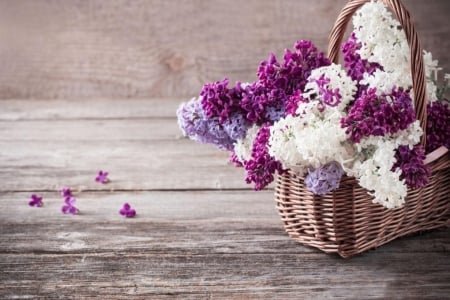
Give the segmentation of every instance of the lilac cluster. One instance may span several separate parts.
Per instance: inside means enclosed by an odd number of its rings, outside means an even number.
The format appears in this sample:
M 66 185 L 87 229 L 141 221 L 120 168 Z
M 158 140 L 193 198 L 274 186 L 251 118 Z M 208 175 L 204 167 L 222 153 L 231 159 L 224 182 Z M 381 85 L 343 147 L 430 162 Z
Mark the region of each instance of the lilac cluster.
M 221 149 L 232 151 L 233 145 L 237 140 L 245 138 L 247 130 L 254 125 L 263 126 L 253 146 L 252 159 L 244 163 L 247 174 L 246 182 L 255 184 L 255 189 L 260 190 L 273 181 L 274 172 L 282 170 L 280 162 L 275 161 L 268 153 L 267 144 L 270 132 L 266 124 L 272 124 L 288 114 L 294 113 L 299 101 L 304 101 L 301 96 L 312 70 L 324 66 L 330 65 L 330 61 L 309 41 L 299 41 L 294 46 L 294 51 L 286 50 L 283 63 L 278 62 L 274 54 L 270 55 L 268 60 L 262 62 L 257 70 L 258 80 L 250 84 L 245 85 L 238 82 L 230 88 L 228 79 L 207 84 L 203 86 L 199 97 L 181 105 L 177 111 L 178 123 L 185 136 L 202 143 L 209 143 L 215 145 Z M 233 154 L 231 160 L 237 165 L 242 165 Z
M 373 74 L 377 69 L 383 70 L 382 66 L 377 63 L 371 62 L 373 63 L 368 62 L 366 59 L 362 59 L 360 55 L 356 52 L 362 47 L 361 42 L 358 42 L 353 31 L 347 42 L 344 43 L 341 48 L 343 52 L 344 56 L 344 65 L 347 70 L 347 75 L 351 77 L 355 81 L 359 81 L 363 79 L 365 72 L 369 75 Z
M 305 178 L 304 182 L 309 190 L 318 195 L 323 195 L 328 193 L 340 187 L 340 181 L 344 173 L 344 171 L 339 163 L 335 162 L 331 162 L 327 164 L 318 168 L 312 170 L 308 170 L 308 174 Z
M 212 83 L 208 83 L 204 85 L 200 93 L 201 104 L 206 116 L 209 118 L 219 118 L 220 124 L 231 117 L 232 115 L 241 111 L 240 101 L 241 101 L 243 90 L 239 81 L 232 89 L 228 88 L 229 80 L 226 78 L 222 80 Z
M 270 137 L 270 130 L 268 125 L 265 125 L 259 130 L 255 139 L 252 150 L 252 156 L 249 161 L 245 161 L 244 166 L 247 172 L 246 183 L 254 183 L 254 190 L 261 190 L 273 181 L 275 172 L 283 173 L 281 163 L 269 155 L 268 150 L 267 144 Z
M 370 89 L 367 91 L 363 91 L 359 98 L 355 102 L 349 111 L 348 116 L 341 120 L 341 124 L 342 128 L 347 128 L 346 131 L 351 141 L 357 143 L 364 137 L 373 136 L 384 136 L 388 134 L 393 134 L 401 130 L 406 129 L 409 125 L 415 121 L 415 115 L 411 99 L 408 92 L 400 88 L 393 88 L 392 92 L 388 95 L 384 94 L 380 96 L 376 96 L 376 89 Z
M 408 145 L 404 146 L 400 146 L 397 150 L 395 156 L 397 162 L 393 165 L 392 172 L 399 168 L 402 172 L 400 178 L 401 180 L 404 179 L 408 187 L 413 188 L 420 188 L 425 186 L 429 181 L 429 177 L 431 173 L 430 167 L 424 164 L 425 157 L 425 152 L 422 146 L 418 145 L 414 146 L 411 150 Z
M 254 121 L 258 124 L 273 123 L 288 113 L 292 113 L 294 106 L 299 98 L 293 96 L 304 90 L 307 80 L 313 69 L 324 66 L 330 65 L 330 62 L 321 51 L 320 53 L 311 42 L 302 40 L 295 43 L 293 51 L 286 49 L 283 63 L 279 63 L 273 54 L 270 55 L 268 60 L 262 62 L 258 69 L 258 74 L 259 81 L 249 86 L 247 96 L 243 96 L 243 106 L 250 116 L 252 121 Z M 288 109 L 288 102 L 290 107 Z
M 441 146 L 445 146 L 446 148 L 450 149 L 450 108 L 448 104 L 444 102 L 438 102 L 428 103 L 427 110 L 427 124 L 426 133 L 427 137 L 426 144 L 426 153 L 429 153 Z
M 225 120 L 221 124 L 219 117 L 207 117 L 206 113 L 202 106 L 202 103 L 197 99 L 192 99 L 191 101 L 182 104 L 177 111 L 178 122 L 180 127 L 185 135 L 194 140 L 199 142 L 212 144 L 224 150 L 233 150 L 233 143 L 239 138 L 244 138 L 248 126 L 247 122 L 242 115 L 234 114 L 233 117 Z

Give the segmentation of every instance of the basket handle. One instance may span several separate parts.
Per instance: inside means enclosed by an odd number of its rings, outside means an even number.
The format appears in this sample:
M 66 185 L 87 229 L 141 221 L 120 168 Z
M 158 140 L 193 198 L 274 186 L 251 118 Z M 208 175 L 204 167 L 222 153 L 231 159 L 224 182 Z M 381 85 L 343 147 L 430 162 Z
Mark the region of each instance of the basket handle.
M 405 33 L 409 45 L 411 54 L 411 71 L 413 83 L 414 99 L 416 119 L 420 121 L 420 125 L 423 131 L 420 144 L 425 147 L 426 139 L 427 108 L 426 89 L 426 85 L 422 49 L 418 36 L 410 17 L 409 13 L 403 5 L 400 0 L 382 0 L 384 4 L 390 8 L 394 13 L 399 21 Z M 335 23 L 329 37 L 328 57 L 333 63 L 338 63 L 340 47 L 347 25 L 353 15 L 359 7 L 372 0 L 349 0 L 342 10 Z

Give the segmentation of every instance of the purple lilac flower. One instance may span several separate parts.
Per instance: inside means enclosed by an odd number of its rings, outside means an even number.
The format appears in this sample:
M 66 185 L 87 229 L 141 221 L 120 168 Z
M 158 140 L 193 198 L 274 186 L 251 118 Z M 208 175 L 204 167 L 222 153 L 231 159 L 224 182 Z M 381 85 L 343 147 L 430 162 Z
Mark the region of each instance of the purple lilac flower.
M 66 197 L 64 201 L 65 203 L 62 207 L 61 209 L 62 213 L 66 214 L 70 214 L 74 215 L 79 213 L 79 211 L 75 206 L 76 198 L 72 197 Z
M 70 188 L 69 187 L 65 187 L 61 189 L 60 192 L 61 196 L 65 198 L 70 197 L 72 196 L 72 192 Z
M 344 65 L 347 70 L 347 75 L 351 77 L 355 81 L 359 81 L 363 79 L 365 72 L 369 75 L 373 74 L 377 69 L 383 70 L 382 66 L 377 63 L 372 62 L 371 64 L 368 60 L 362 58 L 357 52 L 362 46 L 361 42 L 357 42 L 356 36 L 353 31 L 347 42 L 344 43 L 341 48 L 344 54 Z
M 218 117 L 221 124 L 233 114 L 241 110 L 240 103 L 243 90 L 239 81 L 232 89 L 228 89 L 229 79 L 225 78 L 224 80 L 205 84 L 200 92 L 201 104 L 206 116 L 210 118 Z
M 284 63 L 282 67 L 279 71 L 281 80 L 284 84 L 284 85 L 279 84 L 279 87 L 287 91 L 288 95 L 292 95 L 294 91 L 299 90 L 303 91 L 312 70 L 316 69 L 320 67 L 330 65 L 330 61 L 326 57 L 323 52 L 319 52 L 312 42 L 302 40 L 295 43 L 293 52 L 286 50 L 284 57 Z
M 30 207 L 31 206 L 38 207 L 42 207 L 43 205 L 43 200 L 42 202 L 43 197 L 35 194 L 32 194 L 30 199 L 28 203 Z
M 415 115 L 411 99 L 408 92 L 400 88 L 394 88 L 389 95 L 385 95 L 377 96 L 375 87 L 367 91 L 363 91 L 361 96 L 357 99 L 346 117 L 341 120 L 341 124 L 342 128 L 347 128 L 346 133 L 348 134 L 351 141 L 356 143 L 360 142 L 363 137 L 374 136 L 384 136 L 387 134 L 393 134 L 401 130 L 406 129 L 409 125 L 415 121 Z
M 324 105 L 327 105 L 333 107 L 338 106 L 341 101 L 342 97 L 340 93 L 338 87 L 334 90 L 327 89 L 326 87 L 330 82 L 331 80 L 323 75 L 321 75 L 320 78 L 314 80 L 318 86 L 321 97 L 319 98 L 322 105 L 321 105 L 324 109 Z
M 325 165 L 315 169 L 308 170 L 308 175 L 306 176 L 304 181 L 308 189 L 312 191 L 315 194 L 319 195 L 323 195 L 336 189 L 339 188 L 340 180 L 344 173 L 342 168 L 339 163 L 335 162 L 330 162 Z
M 286 97 L 284 93 L 281 89 L 271 89 L 266 87 L 262 82 L 258 81 L 247 86 L 241 102 L 241 106 L 244 112 L 246 119 L 252 124 L 256 124 L 260 125 L 268 122 L 273 123 L 283 116 L 275 112 L 282 110 L 283 104 Z
M 294 46 L 294 51 L 286 50 L 283 63 L 279 63 L 273 54 L 270 55 L 268 60 L 262 62 L 259 67 L 258 72 L 258 76 L 259 80 L 246 88 L 243 96 L 241 105 L 244 110 L 248 119 L 252 122 L 261 125 L 277 121 L 287 113 L 292 112 L 292 109 L 286 111 L 287 103 L 291 102 L 290 97 L 299 91 L 303 91 L 309 76 L 312 70 L 319 67 L 329 65 L 329 61 L 322 52 L 318 52 L 316 47 L 310 41 L 299 41 Z
M 233 150 L 230 154 L 230 162 L 234 164 L 234 166 L 239 167 L 243 167 L 243 163 L 241 162 Z
M 296 112 L 298 108 L 299 103 L 304 102 L 302 103 L 307 103 L 309 100 L 303 97 L 301 91 L 295 91 L 293 95 L 289 97 L 286 103 L 286 115 L 290 115 L 297 116 L 297 114 Z
M 261 190 L 269 184 L 274 180 L 273 174 L 278 171 L 280 173 L 285 172 L 282 168 L 281 163 L 269 155 L 268 150 L 267 144 L 270 136 L 270 130 L 268 125 L 265 125 L 259 130 L 255 139 L 252 150 L 252 158 L 248 161 L 244 162 L 244 166 L 247 173 L 246 182 L 249 183 L 254 182 L 254 190 Z
M 135 209 L 132 209 L 129 203 L 125 203 L 121 209 L 119 210 L 119 214 L 128 218 L 130 218 L 135 217 L 136 213 Z
M 198 142 L 212 144 L 223 150 L 232 150 L 234 141 L 230 134 L 235 138 L 241 136 L 242 132 L 246 133 L 246 123 L 239 121 L 239 117 L 237 115 L 221 124 L 218 117 L 208 118 L 200 102 L 198 99 L 193 99 L 188 102 L 181 104 L 177 112 L 178 123 L 184 134 L 186 136 Z
M 108 177 L 109 173 L 107 172 L 105 172 L 101 170 L 99 170 L 97 177 L 96 176 L 95 181 L 100 183 L 104 184 L 109 182 L 109 178 Z
M 427 110 L 427 124 L 426 133 L 427 137 L 426 144 L 426 153 L 430 153 L 441 146 L 445 146 L 446 148 L 450 149 L 450 108 L 448 104 L 443 102 L 438 102 L 428 103 Z
M 413 188 L 419 188 L 423 187 L 427 185 L 429 181 L 429 177 L 431 173 L 430 167 L 424 164 L 425 157 L 425 152 L 422 146 L 416 145 L 411 149 L 407 146 L 400 146 L 397 150 L 395 155 L 396 161 L 391 170 L 394 171 L 399 168 L 400 168 L 402 172 L 400 178 L 400 179 L 404 179 L 408 187 Z

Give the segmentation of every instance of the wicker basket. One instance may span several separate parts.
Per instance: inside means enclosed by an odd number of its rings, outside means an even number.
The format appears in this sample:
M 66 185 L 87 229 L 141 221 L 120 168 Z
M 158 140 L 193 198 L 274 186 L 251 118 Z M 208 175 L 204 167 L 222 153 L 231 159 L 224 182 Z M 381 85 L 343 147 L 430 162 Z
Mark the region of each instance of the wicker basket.
M 447 148 L 442 147 L 427 155 L 426 162 L 432 170 L 429 184 L 422 189 L 409 190 L 405 205 L 396 209 L 387 209 L 378 204 L 373 204 L 371 196 L 360 186 L 355 178 L 349 177 L 343 178 L 339 188 L 332 193 L 322 196 L 315 195 L 307 189 L 302 178 L 289 171 L 278 177 L 275 192 L 275 198 L 278 210 L 284 224 L 285 229 L 291 238 L 303 244 L 318 248 L 327 253 L 337 253 L 343 257 L 350 257 L 364 251 L 381 245 L 401 236 L 412 233 L 450 225 L 450 156 Z M 384 4 L 391 8 L 403 27 L 411 50 L 411 66 L 415 99 L 416 115 L 424 131 L 421 143 L 425 144 L 426 115 L 425 80 L 422 49 L 408 12 L 399 0 L 383 0 Z M 370 0 L 350 0 L 340 14 L 330 35 L 329 59 L 337 64 L 339 49 L 347 24 L 357 9 Z

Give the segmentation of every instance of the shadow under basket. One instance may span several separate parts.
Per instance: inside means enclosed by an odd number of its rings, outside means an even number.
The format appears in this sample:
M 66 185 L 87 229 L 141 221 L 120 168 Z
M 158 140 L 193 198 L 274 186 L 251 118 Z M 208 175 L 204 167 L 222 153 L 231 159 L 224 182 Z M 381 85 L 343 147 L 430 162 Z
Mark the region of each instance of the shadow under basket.
M 321 196 L 314 194 L 306 188 L 303 178 L 297 176 L 290 171 L 278 177 L 275 189 L 275 197 L 277 208 L 284 224 L 285 229 L 291 238 L 303 244 L 317 248 L 327 253 L 336 253 L 345 258 L 353 256 L 369 249 L 377 247 L 399 237 L 416 232 L 423 231 L 450 225 L 450 160 L 448 152 L 429 165 L 432 170 L 429 183 L 422 189 L 408 190 L 408 195 L 403 206 L 395 209 L 388 209 L 379 204 L 372 203 L 372 198 L 365 189 L 361 188 L 354 177 L 345 177 L 341 180 L 340 187 L 332 193 Z

